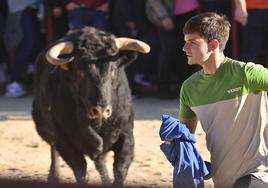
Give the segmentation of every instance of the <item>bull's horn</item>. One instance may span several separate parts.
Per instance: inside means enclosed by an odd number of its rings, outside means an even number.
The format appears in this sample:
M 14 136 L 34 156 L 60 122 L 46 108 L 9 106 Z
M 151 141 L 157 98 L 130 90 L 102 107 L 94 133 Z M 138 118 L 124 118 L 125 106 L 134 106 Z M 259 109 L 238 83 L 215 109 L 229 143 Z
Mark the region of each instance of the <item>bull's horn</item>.
M 122 38 L 117 38 L 115 39 L 115 43 L 118 49 L 123 50 L 128 50 L 137 51 L 143 53 L 148 53 L 150 50 L 150 46 L 144 42 L 143 42 L 139 40 L 129 38 L 121 37 Z
M 72 42 L 68 42 L 64 41 L 56 44 L 49 49 L 46 54 L 46 58 L 49 63 L 56 65 L 62 65 L 70 62 L 74 59 L 73 55 L 72 57 L 58 57 L 61 55 L 71 54 L 73 50 L 74 46 L 73 46 Z

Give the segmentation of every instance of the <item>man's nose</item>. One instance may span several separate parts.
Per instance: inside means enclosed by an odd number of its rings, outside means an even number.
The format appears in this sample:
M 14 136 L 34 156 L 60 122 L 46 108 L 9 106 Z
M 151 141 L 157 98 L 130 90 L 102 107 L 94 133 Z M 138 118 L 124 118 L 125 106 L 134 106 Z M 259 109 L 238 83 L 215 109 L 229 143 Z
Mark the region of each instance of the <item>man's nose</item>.
M 183 49 L 182 47 L 182 51 L 186 52 L 187 48 L 187 44 L 184 44 Z

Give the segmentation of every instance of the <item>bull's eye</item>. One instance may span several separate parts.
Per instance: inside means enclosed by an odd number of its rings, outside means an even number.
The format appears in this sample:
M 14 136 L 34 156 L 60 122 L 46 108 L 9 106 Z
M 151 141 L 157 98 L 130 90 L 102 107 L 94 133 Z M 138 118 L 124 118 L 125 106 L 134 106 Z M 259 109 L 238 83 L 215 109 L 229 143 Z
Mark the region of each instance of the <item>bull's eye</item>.
M 115 70 L 113 69 L 112 68 L 111 73 L 112 78 L 116 77 L 115 76 Z
M 111 66 L 111 74 L 112 78 L 114 78 L 116 73 L 116 66 Z

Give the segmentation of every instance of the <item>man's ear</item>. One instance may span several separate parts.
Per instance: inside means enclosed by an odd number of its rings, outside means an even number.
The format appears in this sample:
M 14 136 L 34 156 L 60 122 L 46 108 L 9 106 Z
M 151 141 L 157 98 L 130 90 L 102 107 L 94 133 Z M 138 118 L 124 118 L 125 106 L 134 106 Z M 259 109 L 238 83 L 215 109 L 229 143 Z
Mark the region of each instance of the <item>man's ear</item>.
M 220 43 L 219 42 L 217 39 L 212 39 L 209 43 L 210 50 L 214 51 L 215 50 L 218 48 L 219 48 Z

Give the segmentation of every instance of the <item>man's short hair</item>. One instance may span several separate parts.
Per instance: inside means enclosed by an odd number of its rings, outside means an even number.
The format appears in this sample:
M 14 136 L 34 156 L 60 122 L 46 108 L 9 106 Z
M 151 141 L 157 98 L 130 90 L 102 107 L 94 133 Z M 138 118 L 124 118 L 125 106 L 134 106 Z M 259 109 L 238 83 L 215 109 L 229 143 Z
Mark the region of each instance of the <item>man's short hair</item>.
M 201 37 L 207 40 L 208 42 L 214 39 L 218 40 L 220 44 L 219 48 L 222 52 L 223 51 L 229 38 L 230 28 L 231 30 L 231 25 L 228 19 L 225 15 L 220 15 L 216 13 L 212 12 L 205 12 L 192 17 L 185 24 L 183 29 L 183 33 L 186 34 L 198 33 Z

